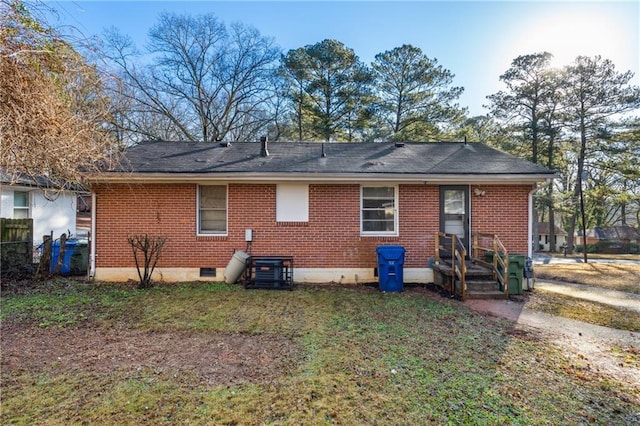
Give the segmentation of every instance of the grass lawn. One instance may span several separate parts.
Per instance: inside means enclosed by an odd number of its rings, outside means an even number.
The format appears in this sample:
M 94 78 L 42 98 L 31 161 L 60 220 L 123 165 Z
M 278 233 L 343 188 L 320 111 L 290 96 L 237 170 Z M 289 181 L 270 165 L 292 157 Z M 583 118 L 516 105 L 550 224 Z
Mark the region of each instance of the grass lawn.
M 622 308 L 610 306 L 599 303 L 564 296 L 541 290 L 537 290 L 529 300 L 528 307 L 536 310 L 563 317 L 603 326 L 638 332 L 640 328 L 640 313 Z M 535 265 L 535 272 L 537 279 L 555 280 L 632 293 L 640 295 L 640 265 L 593 263 L 578 263 L 572 264 L 552 263 L 544 265 Z
M 512 323 L 472 312 L 463 305 L 418 287 L 399 294 L 384 294 L 372 288 L 330 288 L 302 286 L 291 292 L 250 290 L 218 283 L 159 286 L 145 291 L 117 285 L 80 284 L 59 279 L 32 291 L 2 296 L 2 393 L 0 421 L 4 424 L 382 424 L 525 424 L 632 424 L 640 421 L 640 391 L 601 375 L 596 371 L 580 364 L 535 333 L 514 327 Z
M 576 320 L 592 324 L 623 330 L 628 330 L 634 332 L 640 332 L 640 312 L 630 310 L 605 304 L 571 297 L 538 289 L 528 298 L 527 307 L 534 310 L 547 313 L 553 315 Z
M 534 269 L 537 278 L 570 282 L 594 286 L 608 289 L 640 294 L 640 265 L 613 264 L 599 263 L 574 263 L 568 264 L 552 263 L 544 265 L 535 265 Z

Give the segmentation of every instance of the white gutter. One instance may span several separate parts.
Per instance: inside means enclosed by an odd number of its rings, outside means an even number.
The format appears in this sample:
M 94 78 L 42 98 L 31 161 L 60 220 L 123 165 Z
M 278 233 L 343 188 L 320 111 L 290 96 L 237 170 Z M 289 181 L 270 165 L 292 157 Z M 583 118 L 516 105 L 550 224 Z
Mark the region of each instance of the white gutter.
M 532 241 L 533 237 L 533 215 L 534 213 L 533 194 L 537 191 L 537 187 L 535 187 L 528 193 L 528 230 L 527 256 L 532 258 L 533 252 L 533 246 L 534 242 Z
M 93 183 L 182 183 L 219 182 L 260 182 L 264 183 L 277 182 L 297 182 L 340 183 L 376 182 L 415 184 L 469 184 L 469 182 L 487 184 L 524 184 L 540 182 L 549 179 L 549 175 L 531 174 L 516 175 L 510 174 L 489 175 L 477 174 L 459 175 L 395 174 L 359 174 L 283 173 L 225 173 L 205 174 L 183 173 L 120 173 L 108 175 L 104 174 L 88 179 Z
M 95 260 L 96 256 L 96 193 L 92 191 L 91 196 L 91 229 L 90 252 L 90 259 L 89 274 L 89 278 L 93 278 L 95 276 L 96 262 Z

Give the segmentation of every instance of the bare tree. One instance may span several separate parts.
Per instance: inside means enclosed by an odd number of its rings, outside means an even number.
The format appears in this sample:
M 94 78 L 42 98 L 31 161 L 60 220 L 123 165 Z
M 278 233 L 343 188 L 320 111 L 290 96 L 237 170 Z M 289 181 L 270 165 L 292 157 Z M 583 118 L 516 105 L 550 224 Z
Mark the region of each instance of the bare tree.
M 160 15 L 158 23 L 150 30 L 148 47 L 145 52 L 138 51 L 130 39 L 113 30 L 106 34 L 105 53 L 126 86 L 113 88 L 122 102 L 122 109 L 118 115 L 121 120 L 115 124 L 124 132 L 148 139 L 166 139 L 212 141 L 243 139 L 256 132 L 256 127 L 266 126 L 271 118 L 265 113 L 266 105 L 273 93 L 272 78 L 280 52 L 271 39 L 264 37 L 255 29 L 241 24 L 226 26 L 211 14 L 193 16 L 164 13 Z
M 15 180 L 27 176 L 36 182 L 43 182 L 42 177 L 46 177 L 47 184 L 62 188 L 82 181 L 83 171 L 97 171 L 99 162 L 113 153 L 116 146 L 114 140 L 104 126 L 109 118 L 109 99 L 103 95 L 100 75 L 81 55 L 52 28 L 43 21 L 35 18 L 23 2 L 12 0 L 1 0 L 0 5 L 0 168 L 7 178 Z

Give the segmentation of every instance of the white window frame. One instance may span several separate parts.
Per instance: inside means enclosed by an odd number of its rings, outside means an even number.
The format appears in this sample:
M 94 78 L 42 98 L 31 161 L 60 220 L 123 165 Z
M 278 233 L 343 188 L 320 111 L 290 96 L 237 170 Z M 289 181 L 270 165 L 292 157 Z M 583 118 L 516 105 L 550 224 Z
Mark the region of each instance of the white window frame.
M 31 193 L 28 191 L 13 191 L 13 208 L 12 217 L 16 219 L 16 211 L 26 211 L 26 218 L 31 218 Z M 25 194 L 26 198 L 26 206 L 16 206 L 16 194 Z
M 360 232 L 362 236 L 399 236 L 399 189 L 398 185 L 372 184 L 364 184 L 360 186 Z M 392 231 L 364 231 L 364 188 L 377 188 L 381 188 L 379 187 L 388 188 L 393 188 L 394 192 L 393 222 L 394 230 Z
M 287 183 L 285 184 L 277 184 L 276 189 L 276 222 L 309 222 L 309 184 Z
M 228 203 L 229 193 L 227 184 L 203 184 L 197 185 L 196 208 L 196 232 L 198 236 L 227 236 L 228 234 L 229 223 L 228 220 Z M 201 187 L 207 187 L 210 186 L 218 186 L 225 187 L 225 231 L 204 231 L 201 229 L 200 218 L 201 214 L 200 201 Z

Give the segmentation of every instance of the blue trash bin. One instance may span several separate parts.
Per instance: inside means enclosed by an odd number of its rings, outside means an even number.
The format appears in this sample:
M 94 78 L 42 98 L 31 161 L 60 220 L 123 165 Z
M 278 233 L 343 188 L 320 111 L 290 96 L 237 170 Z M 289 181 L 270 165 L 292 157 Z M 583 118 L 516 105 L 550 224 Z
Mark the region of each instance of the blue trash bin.
M 68 239 L 65 243 L 65 250 L 60 269 L 59 273 L 64 276 L 70 275 L 71 269 L 72 257 L 76 248 L 77 240 L 73 239 Z M 57 265 L 60 252 L 61 244 L 59 240 L 52 242 L 52 248 L 50 268 L 50 273 L 54 273 L 55 269 Z
M 379 289 L 385 292 L 399 292 L 403 291 L 403 266 L 404 262 L 405 248 L 401 246 L 391 245 L 378 246 L 376 250 L 378 258 L 378 267 Z

